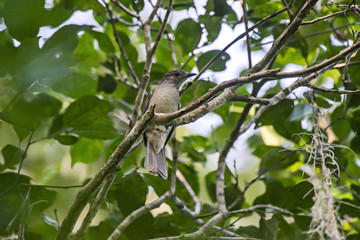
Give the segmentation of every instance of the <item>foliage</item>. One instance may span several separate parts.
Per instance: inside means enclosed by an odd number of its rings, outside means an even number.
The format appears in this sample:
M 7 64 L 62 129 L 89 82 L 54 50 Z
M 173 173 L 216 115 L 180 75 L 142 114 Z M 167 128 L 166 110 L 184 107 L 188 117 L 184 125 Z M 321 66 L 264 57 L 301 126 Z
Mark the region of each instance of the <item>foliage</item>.
M 60 239 L 67 239 L 71 233 L 75 239 L 145 239 L 171 236 L 201 238 L 226 236 L 262 239 L 360 239 L 360 163 L 360 93 L 358 42 L 359 18 L 356 1 L 341 1 L 334 3 L 320 2 L 309 10 L 299 27 L 290 27 L 306 5 L 317 1 L 280 1 L 276 0 L 236 1 L 208 0 L 202 6 L 198 1 L 186 0 L 147 1 L 143 0 L 108 1 L 42 0 L 6 0 L 0 2 L 0 144 L 2 159 L 0 165 L 0 237 L 11 239 Z M 181 98 L 182 106 L 195 105 L 188 111 L 193 122 L 209 111 L 223 121 L 217 126 L 212 126 L 209 134 L 190 133 L 186 127 L 177 127 L 176 142 L 170 143 L 174 162 L 168 161 L 172 171 L 168 180 L 151 175 L 143 169 L 144 151 L 138 134 L 129 131 L 132 126 L 141 133 L 145 127 L 139 125 L 140 98 L 167 72 L 177 67 L 194 72 L 208 70 L 202 79 L 192 82 Z M 258 68 L 249 65 L 246 69 L 240 64 L 246 61 L 246 53 L 240 57 L 234 48 L 222 51 L 232 39 L 218 47 L 208 49 L 220 37 L 222 29 L 229 28 L 235 30 L 244 26 L 244 20 L 251 26 L 261 22 L 248 35 L 244 34 L 235 41 L 251 50 L 252 62 L 260 62 L 254 56 L 262 56 L 266 64 Z M 97 216 L 89 227 L 82 217 L 78 221 L 79 232 L 62 223 L 67 215 L 69 221 L 75 222 L 78 216 L 71 216 L 71 204 L 81 212 L 82 208 L 76 201 L 80 195 L 91 205 L 89 212 Z M 94 24 L 65 23 L 72 15 L 86 13 L 94 18 Z M 214 74 L 221 77 L 231 61 L 238 65 L 235 79 L 213 79 Z M 164 122 L 182 125 L 188 122 L 183 113 L 174 120 L 169 118 Z M 116 146 L 130 142 L 129 136 L 134 136 L 134 147 L 123 151 Z M 88 192 L 78 190 L 90 181 L 98 186 Z M 102 167 L 105 162 L 114 163 L 121 162 L 107 172 Z M 335 223 L 333 235 L 321 225 Z M 240 3 L 244 2 L 246 17 L 239 13 Z M 50 38 L 41 37 L 44 31 L 54 31 Z M 309 89 L 314 91 L 314 97 L 302 94 Z M 263 76 L 251 81 L 250 77 L 262 72 Z M 294 81 L 297 77 L 299 86 L 289 88 Z M 325 61 L 335 56 L 340 56 L 331 63 Z M 196 99 L 205 98 L 197 106 Z M 174 187 L 176 168 L 178 181 Z M 325 209 L 329 215 L 318 213 Z M 324 216 L 335 217 L 333 222 Z M 327 186 L 318 183 L 327 180 Z M 276 42 L 284 36 L 290 38 Z M 342 56 L 340 51 L 350 51 Z

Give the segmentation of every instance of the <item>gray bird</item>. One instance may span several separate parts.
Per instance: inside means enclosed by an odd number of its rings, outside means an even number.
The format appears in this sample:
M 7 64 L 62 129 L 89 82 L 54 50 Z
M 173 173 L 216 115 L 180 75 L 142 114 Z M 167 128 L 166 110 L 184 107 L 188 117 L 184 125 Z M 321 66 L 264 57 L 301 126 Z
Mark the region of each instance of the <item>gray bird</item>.
M 195 75 L 194 73 L 188 73 L 182 70 L 174 70 L 165 74 L 165 75 L 158 85 L 149 92 L 146 97 L 143 108 L 143 114 L 150 106 L 155 105 L 155 112 L 160 113 L 169 113 L 177 111 L 180 105 L 179 98 L 179 89 L 182 83 L 188 78 Z M 145 167 L 148 171 L 154 175 L 158 175 L 167 180 L 168 174 L 165 153 L 165 147 L 174 131 L 174 126 L 155 125 L 147 129 L 143 136 L 146 148 Z

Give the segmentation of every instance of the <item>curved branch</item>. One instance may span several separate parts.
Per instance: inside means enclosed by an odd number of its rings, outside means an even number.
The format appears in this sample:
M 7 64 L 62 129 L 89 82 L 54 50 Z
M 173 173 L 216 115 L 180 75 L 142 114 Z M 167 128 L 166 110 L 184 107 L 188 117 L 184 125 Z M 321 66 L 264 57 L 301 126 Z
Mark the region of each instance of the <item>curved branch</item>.
M 137 209 L 127 216 L 116 228 L 113 232 L 107 239 L 108 240 L 114 240 L 118 239 L 123 231 L 133 222 L 138 218 L 145 214 L 151 210 L 158 207 L 163 203 L 167 201 L 172 196 L 171 191 L 168 191 L 160 197 L 154 201 Z

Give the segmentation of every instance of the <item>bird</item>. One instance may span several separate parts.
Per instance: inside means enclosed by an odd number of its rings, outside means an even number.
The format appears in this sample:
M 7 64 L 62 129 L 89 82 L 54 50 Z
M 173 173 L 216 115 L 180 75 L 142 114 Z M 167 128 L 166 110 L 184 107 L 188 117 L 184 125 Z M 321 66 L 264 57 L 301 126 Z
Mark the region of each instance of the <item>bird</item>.
M 164 75 L 162 79 L 156 87 L 150 90 L 145 99 L 142 111 L 144 114 L 150 106 L 155 105 L 155 113 L 169 113 L 177 111 L 180 107 L 179 94 L 179 87 L 190 77 L 196 75 L 195 73 L 189 73 L 182 70 L 172 70 Z M 157 176 L 158 174 L 162 179 L 167 179 L 168 175 L 165 153 L 165 147 L 174 132 L 174 126 L 155 125 L 150 127 L 144 132 L 143 137 L 146 150 L 144 167 L 152 174 Z

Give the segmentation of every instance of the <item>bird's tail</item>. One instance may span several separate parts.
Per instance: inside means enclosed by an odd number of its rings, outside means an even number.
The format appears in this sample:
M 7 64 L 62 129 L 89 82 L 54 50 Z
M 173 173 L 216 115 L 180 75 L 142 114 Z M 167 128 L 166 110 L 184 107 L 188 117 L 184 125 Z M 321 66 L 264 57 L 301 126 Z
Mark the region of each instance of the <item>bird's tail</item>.
M 145 164 L 145 168 L 151 173 L 155 175 L 159 175 L 161 177 L 167 180 L 168 174 L 166 162 L 165 152 L 164 148 L 160 150 L 158 154 L 155 154 L 155 153 L 152 147 L 148 141 L 147 144 L 146 149 Z

